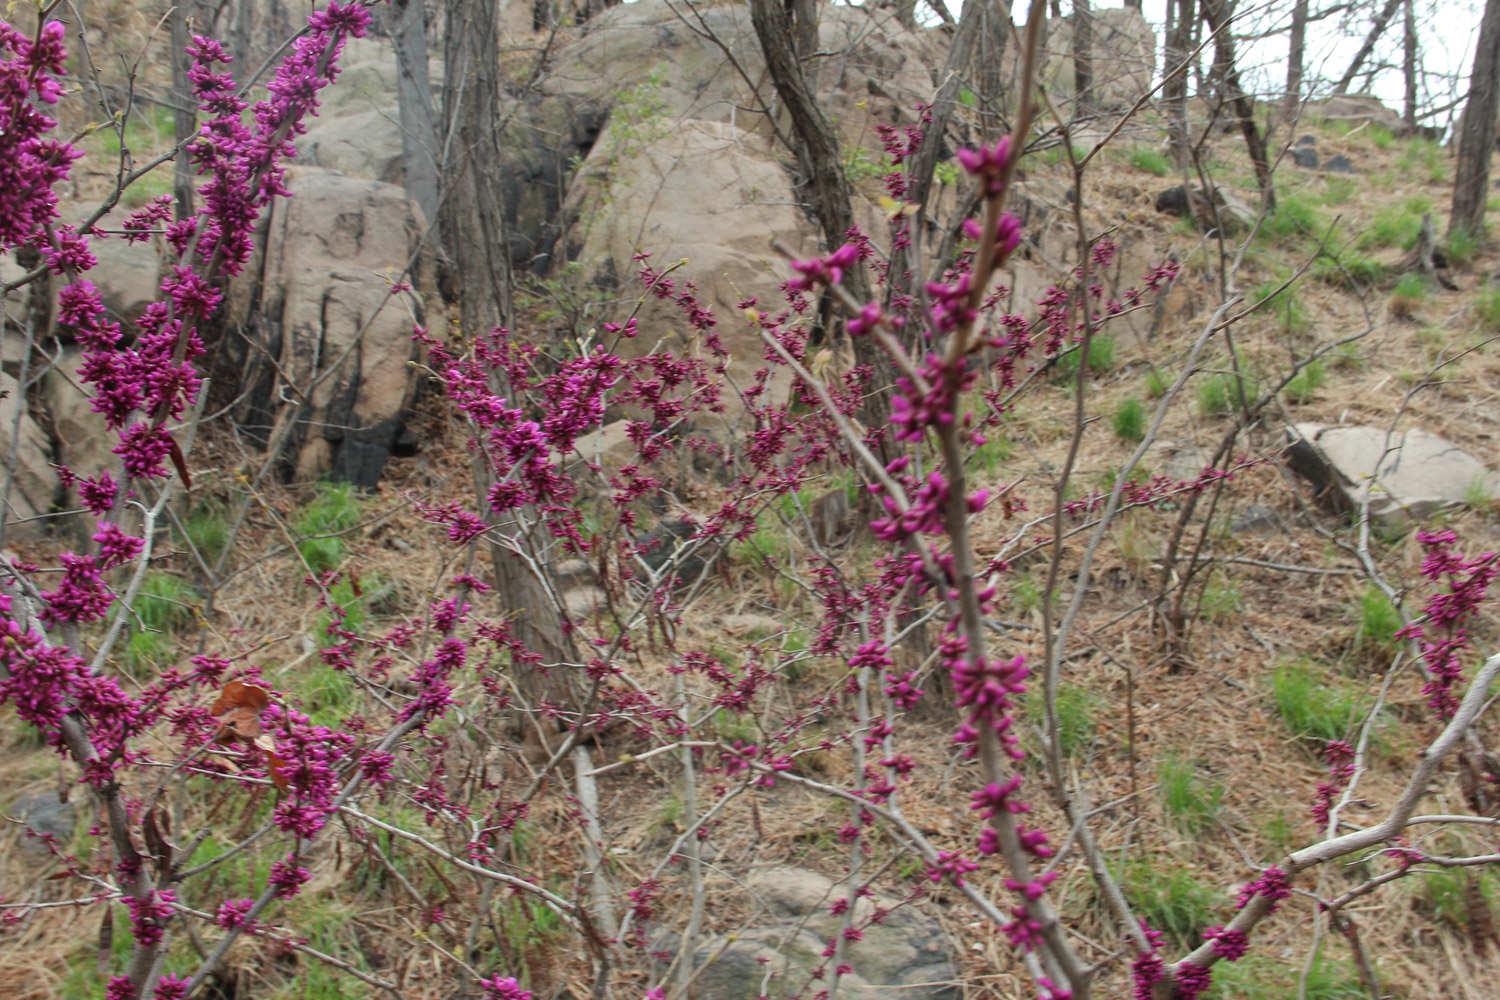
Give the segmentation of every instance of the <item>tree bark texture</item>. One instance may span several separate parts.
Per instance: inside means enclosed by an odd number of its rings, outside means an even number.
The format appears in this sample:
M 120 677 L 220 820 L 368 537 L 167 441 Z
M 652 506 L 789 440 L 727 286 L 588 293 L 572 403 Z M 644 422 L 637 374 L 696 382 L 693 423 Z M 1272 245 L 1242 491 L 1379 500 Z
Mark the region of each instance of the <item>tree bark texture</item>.
M 1289 118 L 1295 116 L 1301 101 L 1304 69 L 1306 30 L 1308 15 L 1308 0 L 1294 0 L 1289 31 L 1289 47 L 1286 88 L 1284 102 L 1286 114 Z
M 1166 64 L 1165 71 L 1170 74 L 1163 83 L 1163 98 L 1167 111 L 1169 147 L 1172 159 L 1179 169 L 1186 169 L 1190 148 L 1187 121 L 1187 100 L 1188 67 L 1186 62 L 1191 46 L 1191 36 L 1196 17 L 1194 0 L 1168 0 L 1169 23 L 1165 42 L 1164 59 Z
M 447 192 L 438 215 L 445 254 L 445 292 L 459 299 L 462 330 L 469 335 L 511 324 L 512 293 L 499 167 L 501 159 L 495 125 L 500 121 L 497 0 L 448 0 L 445 9 L 443 111 L 449 157 L 443 165 Z
M 1403 9 L 1403 76 L 1404 88 L 1403 119 L 1408 127 L 1415 128 L 1417 119 L 1417 64 L 1418 42 L 1414 5 L 1414 0 L 1404 0 Z
M 1253 101 L 1243 88 L 1236 66 L 1232 25 L 1232 9 L 1227 0 L 1202 0 L 1201 5 L 1204 20 L 1214 35 L 1215 54 L 1213 71 L 1220 93 L 1233 110 L 1244 138 L 1262 196 L 1264 208 L 1268 211 L 1275 210 L 1275 195 L 1265 140 L 1255 121 Z
M 1495 141 L 1497 108 L 1497 74 L 1500 70 L 1500 0 L 1486 0 L 1471 74 L 1469 95 L 1462 118 L 1457 159 L 1457 168 L 1448 231 L 1450 236 L 1461 229 L 1475 236 L 1482 231 L 1489 183 L 1489 164 Z
M 854 222 L 851 206 L 852 191 L 843 172 L 838 136 L 814 98 L 792 46 L 793 28 L 781 0 L 751 0 L 751 17 L 774 88 L 792 120 L 800 172 L 806 180 L 805 194 L 829 252 L 841 246 Z M 860 412 L 860 420 L 871 430 L 883 429 L 889 418 L 889 392 L 895 376 L 891 360 L 871 337 L 856 338 L 853 344 L 858 363 L 871 366 L 873 380 Z M 864 271 L 858 266 L 845 272 L 843 285 L 858 303 L 870 301 L 870 288 Z
M 909 223 L 912 248 L 896 247 L 893 251 L 888 285 L 887 304 L 897 295 L 909 294 L 914 284 L 920 277 L 914 270 L 923 267 L 923 250 L 928 221 L 927 208 L 937 161 L 943 149 L 945 133 L 958 105 L 959 97 L 979 49 L 979 43 L 989 17 L 994 14 L 994 0 L 966 0 L 940 76 L 939 86 L 931 108 L 932 117 L 916 155 L 909 163 L 907 201 L 918 206 Z M 993 62 L 998 65 L 1000 58 L 996 55 Z
M 398 109 L 402 138 L 403 183 L 406 191 L 421 208 L 430 228 L 429 235 L 435 244 L 441 244 L 441 231 L 438 225 L 439 202 L 438 145 L 429 75 L 429 64 L 426 40 L 426 16 L 422 0 L 391 0 L 387 15 L 390 34 L 397 60 L 397 87 Z
M 1094 81 L 1092 51 L 1092 12 L 1088 0 L 1073 0 L 1073 28 L 1071 44 L 1074 69 L 1075 107 L 1075 117 L 1083 117 L 1092 112 L 1092 90 Z

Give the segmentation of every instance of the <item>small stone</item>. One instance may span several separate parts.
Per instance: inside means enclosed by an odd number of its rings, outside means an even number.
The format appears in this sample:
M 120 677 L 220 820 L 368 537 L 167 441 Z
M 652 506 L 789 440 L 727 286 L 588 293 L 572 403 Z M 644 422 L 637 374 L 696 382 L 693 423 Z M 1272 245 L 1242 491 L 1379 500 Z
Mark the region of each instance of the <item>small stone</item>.
M 12 807 L 12 813 L 21 818 L 26 829 L 31 834 L 22 838 L 25 849 L 34 854 L 46 855 L 51 853 L 44 841 L 38 838 L 49 836 L 54 837 L 60 846 L 65 846 L 72 838 L 76 821 L 76 811 L 73 803 L 60 801 L 56 791 L 29 794 L 22 797 Z
M 1316 151 L 1310 148 L 1303 147 L 1291 149 L 1291 155 L 1294 162 L 1298 167 L 1308 169 L 1317 169 L 1319 165 L 1319 159 Z
M 1326 161 L 1323 166 L 1325 170 L 1331 172 L 1348 174 L 1356 172 L 1354 167 L 1347 157 L 1341 154 L 1337 154 Z

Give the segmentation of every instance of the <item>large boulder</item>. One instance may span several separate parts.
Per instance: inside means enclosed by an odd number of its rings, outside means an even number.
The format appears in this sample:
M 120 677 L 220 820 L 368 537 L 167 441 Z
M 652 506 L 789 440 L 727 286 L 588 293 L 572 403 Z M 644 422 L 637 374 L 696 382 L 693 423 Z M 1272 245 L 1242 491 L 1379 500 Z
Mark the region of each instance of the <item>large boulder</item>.
M 1399 113 L 1383 104 L 1378 98 L 1365 94 L 1339 94 L 1321 101 L 1309 102 L 1304 112 L 1306 117 L 1319 118 L 1349 126 L 1372 124 L 1383 126 L 1394 133 L 1404 132 L 1405 126 Z
M 5 511 L 7 540 L 39 537 L 44 526 L 39 518 L 50 511 L 58 486 L 58 479 L 52 468 L 48 439 L 42 427 L 24 410 L 17 380 L 8 374 L 0 373 L 0 453 L 5 459 L 4 481 L 9 485 L 8 505 Z M 20 435 L 12 436 L 18 426 Z
M 245 400 L 237 417 L 252 430 L 269 428 L 281 406 L 304 401 L 287 455 L 291 473 L 302 480 L 326 476 L 374 487 L 388 455 L 405 444 L 405 423 L 420 383 L 412 363 L 419 353 L 412 339 L 412 323 L 440 326 L 441 317 L 425 315 L 423 292 L 431 292 L 430 266 L 416 253 L 426 224 L 419 209 L 400 187 L 308 167 L 293 167 L 287 174 L 293 197 L 275 209 L 259 242 L 259 259 L 233 287 L 229 352 L 241 362 Z M 413 292 L 392 292 L 392 281 L 415 258 Z
M 1375 426 L 1332 426 L 1314 423 L 1297 423 L 1288 428 L 1289 461 L 1293 469 L 1311 480 L 1328 503 L 1341 512 L 1357 509 L 1368 489 L 1370 517 L 1395 529 L 1427 518 L 1440 511 L 1467 503 L 1492 501 L 1500 497 L 1500 475 L 1444 438 L 1421 429 L 1391 431 Z
M 747 882 L 748 891 L 767 911 L 772 922 L 701 942 L 693 955 L 696 993 L 703 1000 L 752 1000 L 761 995 L 783 996 L 805 991 L 811 981 L 823 989 L 833 976 L 823 949 L 841 935 L 845 917 L 829 912 L 835 901 L 848 896 L 847 887 L 813 871 L 780 867 L 755 874 Z M 948 938 L 934 918 L 910 906 L 898 907 L 894 900 L 864 897 L 851 901 L 854 923 L 864 931 L 858 942 L 846 943 L 845 959 L 853 971 L 839 978 L 839 995 L 864 1000 L 876 1000 L 896 994 L 916 1000 L 954 1000 L 961 995 L 956 958 Z M 679 943 L 671 938 L 659 943 L 658 951 L 676 951 Z M 877 907 L 888 912 L 871 923 Z
M 716 311 L 719 321 L 718 332 L 733 357 L 731 372 L 745 385 L 754 371 L 765 365 L 756 326 L 746 321 L 735 305 L 753 295 L 764 310 L 780 309 L 786 270 L 769 248 L 772 237 L 796 244 L 808 228 L 796 208 L 789 180 L 774 158 L 748 132 L 726 123 L 687 119 L 672 131 L 631 149 L 627 157 L 614 152 L 621 137 L 609 130 L 595 147 L 570 195 L 568 208 L 576 221 L 570 233 L 569 256 L 582 260 L 596 286 L 631 303 L 641 294 L 632 255 L 647 249 L 658 268 L 685 259 L 681 275 L 697 282 L 702 302 Z M 650 296 L 638 314 L 644 348 L 664 338 L 673 350 L 699 350 L 698 336 L 679 309 Z
M 110 430 L 102 415 L 92 409 L 93 400 L 78 381 L 76 373 L 83 363 L 83 351 L 70 345 L 62 350 L 56 367 L 47 373 L 43 382 L 43 395 L 51 423 L 58 461 L 80 475 L 91 476 L 103 469 L 111 469 L 118 462 L 111 451 L 118 439 L 116 432 Z
M 1093 9 L 1088 15 L 1092 30 L 1093 102 L 1104 108 L 1127 108 L 1151 89 L 1155 73 L 1156 33 L 1139 8 Z M 1074 60 L 1072 50 L 1073 25 L 1071 17 L 1051 20 L 1047 24 L 1042 69 L 1042 80 L 1050 94 L 1071 100 L 1075 90 Z

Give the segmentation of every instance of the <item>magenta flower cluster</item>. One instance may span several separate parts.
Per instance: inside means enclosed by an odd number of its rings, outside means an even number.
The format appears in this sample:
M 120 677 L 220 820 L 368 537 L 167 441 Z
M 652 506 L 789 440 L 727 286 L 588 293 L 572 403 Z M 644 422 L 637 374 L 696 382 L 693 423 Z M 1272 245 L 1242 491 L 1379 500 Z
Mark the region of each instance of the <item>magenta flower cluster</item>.
M 1416 538 L 1426 551 L 1420 573 L 1440 588 L 1427 597 L 1422 618 L 1398 631 L 1396 637 L 1416 639 L 1429 677 L 1423 689 L 1430 707 L 1444 722 L 1452 717 L 1460 702 L 1456 690 L 1463 679 L 1462 655 L 1470 645 L 1466 622 L 1483 601 L 1490 584 L 1500 570 L 1500 554 L 1488 553 L 1468 560 L 1454 551 L 1458 536 L 1450 528 L 1434 532 L 1419 531 Z

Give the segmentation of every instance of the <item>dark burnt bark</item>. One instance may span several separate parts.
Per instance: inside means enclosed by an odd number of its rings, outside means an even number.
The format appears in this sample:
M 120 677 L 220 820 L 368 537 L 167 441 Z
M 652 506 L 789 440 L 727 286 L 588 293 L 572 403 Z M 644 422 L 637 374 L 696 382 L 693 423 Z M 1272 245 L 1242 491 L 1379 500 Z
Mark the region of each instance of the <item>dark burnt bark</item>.
M 1221 95 L 1233 110 L 1247 147 L 1261 193 L 1264 207 L 1268 211 L 1275 210 L 1275 196 L 1266 142 L 1255 121 L 1253 101 L 1243 88 L 1236 65 L 1232 26 L 1233 10 L 1228 0 L 1202 0 L 1201 5 L 1204 21 L 1213 32 L 1215 53 L 1213 73 Z
M 1470 89 L 1462 120 L 1457 159 L 1457 168 L 1448 231 L 1451 235 L 1461 230 L 1476 235 L 1482 230 L 1488 192 L 1490 158 L 1495 143 L 1497 108 L 1497 74 L 1500 70 L 1500 0 L 1486 0 L 1470 81 Z
M 854 223 L 851 206 L 852 192 L 844 174 L 837 134 L 815 99 L 790 42 L 795 35 L 782 0 L 751 0 L 751 17 L 774 88 L 791 119 L 800 172 L 805 181 L 802 193 L 819 225 L 829 252 L 841 246 Z M 895 374 L 890 359 L 872 338 L 860 337 L 853 344 L 858 362 L 870 366 L 874 378 L 858 416 L 870 430 L 883 429 L 889 418 L 889 393 Z M 856 267 L 844 273 L 844 286 L 857 302 L 870 301 L 870 287 L 863 269 Z
M 499 166 L 501 159 L 495 125 L 501 120 L 498 59 L 497 0 L 448 0 L 445 8 L 443 114 L 449 136 L 446 146 L 452 152 L 443 169 L 448 194 L 439 213 L 445 256 L 445 291 L 459 299 L 462 329 L 471 334 L 511 324 L 512 295 Z
M 426 40 L 426 16 L 422 0 L 391 0 L 387 13 L 389 32 L 397 59 L 397 99 L 402 138 L 403 183 L 406 191 L 421 208 L 430 229 L 429 236 L 436 244 L 442 240 L 438 225 L 439 193 L 437 157 L 438 145 L 429 75 L 429 64 Z
M 1190 146 L 1187 124 L 1187 92 L 1188 74 L 1187 57 L 1192 45 L 1191 36 L 1196 17 L 1194 0 L 1168 0 L 1168 9 L 1171 20 L 1167 28 L 1165 44 L 1165 71 L 1171 74 L 1163 83 L 1163 98 L 1167 111 L 1169 145 L 1172 158 L 1179 169 L 1186 169 Z

